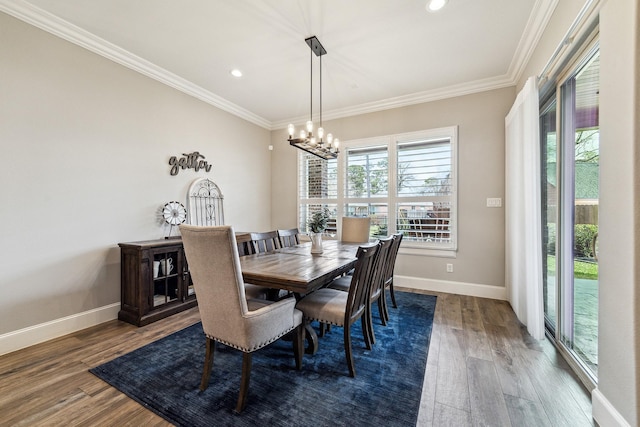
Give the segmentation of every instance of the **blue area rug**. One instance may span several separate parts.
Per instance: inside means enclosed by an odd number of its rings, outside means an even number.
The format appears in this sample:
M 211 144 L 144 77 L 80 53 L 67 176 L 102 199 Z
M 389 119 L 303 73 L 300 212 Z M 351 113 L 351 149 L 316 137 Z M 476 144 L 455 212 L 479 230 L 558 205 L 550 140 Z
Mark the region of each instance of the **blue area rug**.
M 335 327 L 319 340 L 319 349 L 316 355 L 304 355 L 302 371 L 296 371 L 291 342 L 281 340 L 253 354 L 253 363 L 247 408 L 239 415 L 233 413 L 237 399 L 241 374 L 242 354 L 238 351 L 217 343 L 213 369 L 208 389 L 201 393 L 199 387 L 204 359 L 205 339 L 200 322 L 194 325 L 90 370 L 94 374 L 175 425 L 184 426 L 356 426 L 364 425 L 409 426 L 416 425 L 432 327 L 436 296 L 396 292 L 399 309 L 390 308 L 391 322 L 384 328 L 375 314 L 373 319 L 377 343 L 368 352 L 364 344 L 359 321 L 353 326 L 352 340 L 357 378 L 349 377 L 343 346 L 343 329 Z

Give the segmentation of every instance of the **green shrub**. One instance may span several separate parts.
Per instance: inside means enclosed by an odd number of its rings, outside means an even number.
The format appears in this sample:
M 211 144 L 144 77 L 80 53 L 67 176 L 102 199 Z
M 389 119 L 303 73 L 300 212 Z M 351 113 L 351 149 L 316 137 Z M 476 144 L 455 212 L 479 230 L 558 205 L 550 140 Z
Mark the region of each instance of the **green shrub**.
M 591 224 L 575 224 L 574 245 L 574 257 L 593 257 L 593 241 L 595 236 L 598 232 L 598 226 Z
M 597 225 L 589 224 L 576 224 L 574 231 L 574 257 L 590 258 L 594 258 L 593 245 L 594 236 L 598 233 L 598 229 Z M 547 223 L 548 233 L 548 238 L 545 244 L 547 254 L 555 255 L 557 233 L 556 224 L 554 223 Z
M 547 223 L 548 231 L 548 239 L 546 243 L 546 246 L 547 254 L 555 255 L 556 235 L 556 224 L 554 223 Z

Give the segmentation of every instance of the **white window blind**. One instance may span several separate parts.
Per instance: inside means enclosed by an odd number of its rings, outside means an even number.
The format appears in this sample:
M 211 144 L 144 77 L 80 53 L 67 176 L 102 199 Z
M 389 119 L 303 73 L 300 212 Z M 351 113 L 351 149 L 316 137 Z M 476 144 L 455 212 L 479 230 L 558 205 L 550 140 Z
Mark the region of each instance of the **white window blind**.
M 426 242 L 444 249 L 454 248 L 452 232 L 452 215 L 454 190 L 452 152 L 451 138 L 442 139 L 436 139 L 397 143 L 397 183 L 398 187 L 397 204 L 397 218 L 396 229 L 403 231 L 407 241 L 420 242 Z

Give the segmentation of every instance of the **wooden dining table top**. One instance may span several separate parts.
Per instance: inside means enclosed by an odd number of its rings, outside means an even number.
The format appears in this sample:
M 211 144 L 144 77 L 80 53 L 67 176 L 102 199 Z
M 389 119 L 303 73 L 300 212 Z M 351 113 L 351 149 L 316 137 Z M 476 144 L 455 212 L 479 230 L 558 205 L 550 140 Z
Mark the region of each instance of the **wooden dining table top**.
M 355 266 L 357 249 L 360 245 L 356 243 L 349 243 L 326 239 L 323 243 L 323 254 L 310 254 L 311 246 L 310 242 L 304 243 L 291 247 L 281 248 L 271 252 L 249 255 L 241 257 L 240 261 L 243 277 L 246 282 L 267 287 L 288 290 L 301 295 L 309 293 L 331 282 L 332 279 L 350 270 Z

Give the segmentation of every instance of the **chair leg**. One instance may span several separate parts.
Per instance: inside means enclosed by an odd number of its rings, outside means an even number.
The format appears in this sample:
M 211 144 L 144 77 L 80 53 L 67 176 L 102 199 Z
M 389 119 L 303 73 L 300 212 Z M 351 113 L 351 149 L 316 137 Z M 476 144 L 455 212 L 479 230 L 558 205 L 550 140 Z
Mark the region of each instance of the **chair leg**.
M 384 293 L 381 293 L 380 297 L 377 302 L 379 314 L 380 319 L 383 326 L 387 326 L 387 320 L 385 314 Z
M 386 322 L 388 322 L 390 319 L 388 310 L 388 306 L 386 298 L 386 289 L 385 287 L 385 291 L 382 296 L 383 307 L 384 317 Z
M 345 354 L 349 370 L 350 376 L 355 378 L 355 369 L 351 345 L 351 335 L 350 326 L 348 322 L 343 328 L 344 332 L 344 340 Z
M 361 318 L 363 330 L 366 328 L 368 336 L 368 339 L 365 339 L 367 348 L 369 350 L 371 350 L 373 344 L 375 344 L 375 336 L 373 328 L 372 315 L 371 304 L 365 309 L 365 312 Z
M 322 337 L 324 337 L 326 329 L 326 324 L 322 322 L 320 322 L 320 332 L 319 336 Z
M 391 281 L 389 288 L 393 306 L 394 308 L 398 308 L 395 297 L 394 290 L 393 281 Z
M 242 374 L 240 390 L 235 412 L 238 413 L 242 412 L 245 408 L 247 399 L 250 380 L 251 367 L 252 363 L 252 353 L 243 353 L 243 357 Z
M 201 379 L 200 390 L 204 391 L 208 386 L 208 384 L 213 364 L 214 355 L 215 349 L 215 341 L 207 336 L 206 341 L 206 350 L 205 359 L 202 377 Z
M 294 331 L 294 336 L 293 343 L 296 366 L 296 370 L 301 370 L 304 351 L 304 338 L 305 332 L 304 321 Z

